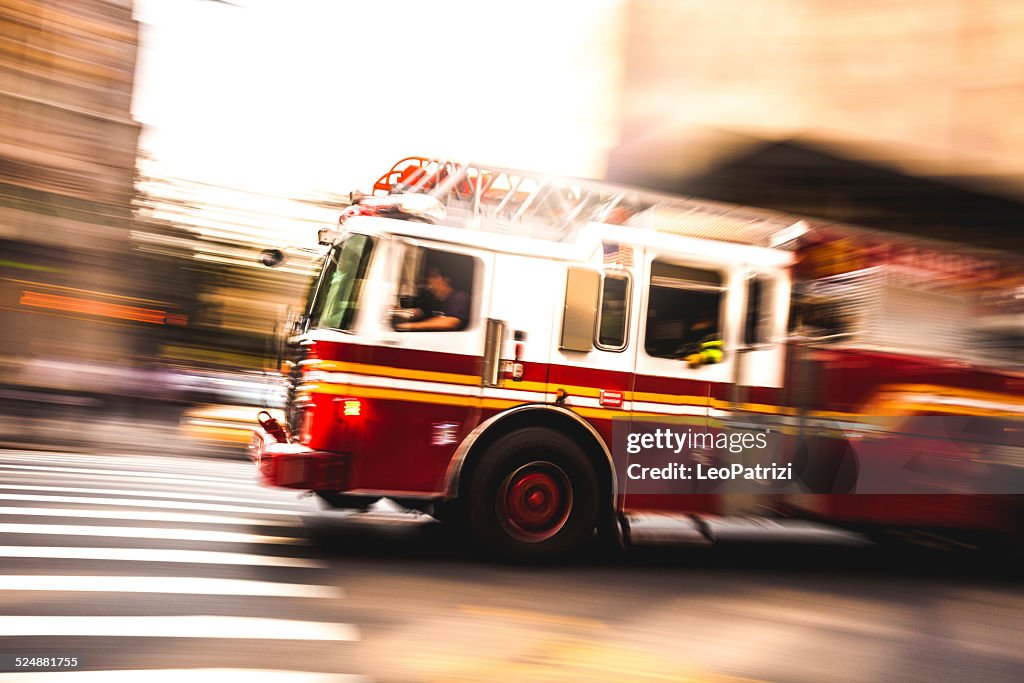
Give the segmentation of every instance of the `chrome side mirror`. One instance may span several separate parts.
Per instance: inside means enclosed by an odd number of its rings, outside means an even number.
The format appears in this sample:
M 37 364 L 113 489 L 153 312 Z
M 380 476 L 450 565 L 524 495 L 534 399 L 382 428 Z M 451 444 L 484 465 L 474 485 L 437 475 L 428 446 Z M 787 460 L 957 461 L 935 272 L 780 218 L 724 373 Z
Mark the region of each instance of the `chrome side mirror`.
M 318 231 L 318 242 L 320 245 L 331 246 L 335 244 L 342 234 L 340 231 L 330 228 L 324 228 L 319 230 Z

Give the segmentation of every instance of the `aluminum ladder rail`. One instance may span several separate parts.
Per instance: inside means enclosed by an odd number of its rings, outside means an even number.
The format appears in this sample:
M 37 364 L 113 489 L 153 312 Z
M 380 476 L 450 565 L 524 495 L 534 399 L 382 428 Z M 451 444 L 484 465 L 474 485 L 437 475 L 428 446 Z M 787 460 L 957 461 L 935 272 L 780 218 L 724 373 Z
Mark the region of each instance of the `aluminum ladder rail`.
M 374 187 L 383 191 L 385 180 L 412 167 L 405 180 L 395 181 L 388 191 L 428 194 L 444 204 L 453 222 L 461 218 L 465 227 L 564 241 L 570 239 L 578 228 L 589 222 L 608 223 L 697 237 L 764 246 L 778 246 L 779 238 L 789 232 L 802 232 L 801 224 L 806 226 L 799 216 L 742 206 L 652 192 L 591 180 L 544 175 L 516 169 L 447 160 L 412 157 L 398 162 Z

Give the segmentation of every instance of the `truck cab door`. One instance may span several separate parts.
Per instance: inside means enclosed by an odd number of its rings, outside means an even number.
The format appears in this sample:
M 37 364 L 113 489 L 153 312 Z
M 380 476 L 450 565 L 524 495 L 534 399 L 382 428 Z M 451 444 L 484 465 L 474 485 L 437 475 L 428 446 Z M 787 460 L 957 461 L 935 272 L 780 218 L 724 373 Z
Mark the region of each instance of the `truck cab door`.
M 381 314 L 368 338 L 377 340 L 369 349 L 366 381 L 374 386 L 366 388 L 375 396 L 364 416 L 366 441 L 356 478 L 364 489 L 420 493 L 441 491 L 445 471 L 457 446 L 479 421 L 481 398 L 481 368 L 484 349 L 493 255 L 486 251 L 421 239 L 394 237 L 388 240 L 388 263 L 376 308 Z M 434 269 L 448 279 L 453 293 L 462 292 L 469 296 L 467 321 L 456 329 L 441 331 L 403 331 L 399 325 L 411 311 L 422 311 L 428 318 L 443 312 L 446 303 L 429 291 L 427 279 Z
M 616 473 L 625 464 L 615 460 L 622 456 L 615 447 L 616 430 L 628 426 L 633 386 L 638 327 L 635 276 L 632 267 L 606 263 L 598 266 L 570 266 L 565 273 L 564 305 L 556 307 L 555 340 L 545 391 L 560 405 L 573 411 L 591 425 L 609 448 Z

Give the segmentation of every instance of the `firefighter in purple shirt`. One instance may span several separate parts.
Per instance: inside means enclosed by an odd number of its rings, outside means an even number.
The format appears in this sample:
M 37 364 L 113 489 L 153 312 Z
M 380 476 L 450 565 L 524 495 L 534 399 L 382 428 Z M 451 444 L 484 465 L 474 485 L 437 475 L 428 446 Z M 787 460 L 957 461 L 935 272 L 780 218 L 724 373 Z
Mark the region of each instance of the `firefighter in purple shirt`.
M 398 323 L 395 328 L 401 331 L 452 331 L 464 329 L 469 320 L 470 306 L 470 298 L 467 293 L 456 289 L 452 286 L 451 278 L 434 266 L 427 270 L 427 288 L 435 301 L 431 311 L 417 310 L 416 321 Z

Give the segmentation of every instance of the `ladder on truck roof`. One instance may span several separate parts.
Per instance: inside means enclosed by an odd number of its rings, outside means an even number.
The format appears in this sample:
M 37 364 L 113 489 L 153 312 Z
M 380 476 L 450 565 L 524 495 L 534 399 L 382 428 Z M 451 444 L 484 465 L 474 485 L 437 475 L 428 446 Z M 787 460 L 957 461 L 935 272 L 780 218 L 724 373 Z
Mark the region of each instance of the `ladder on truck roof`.
M 436 198 L 446 207 L 446 223 L 471 228 L 563 241 L 571 238 L 577 229 L 590 222 L 634 227 L 672 234 L 777 248 L 806 230 L 806 224 L 797 216 L 742 206 L 656 193 L 597 181 L 544 175 L 515 169 L 421 157 L 408 157 L 398 162 L 374 184 L 373 194 L 421 193 Z

